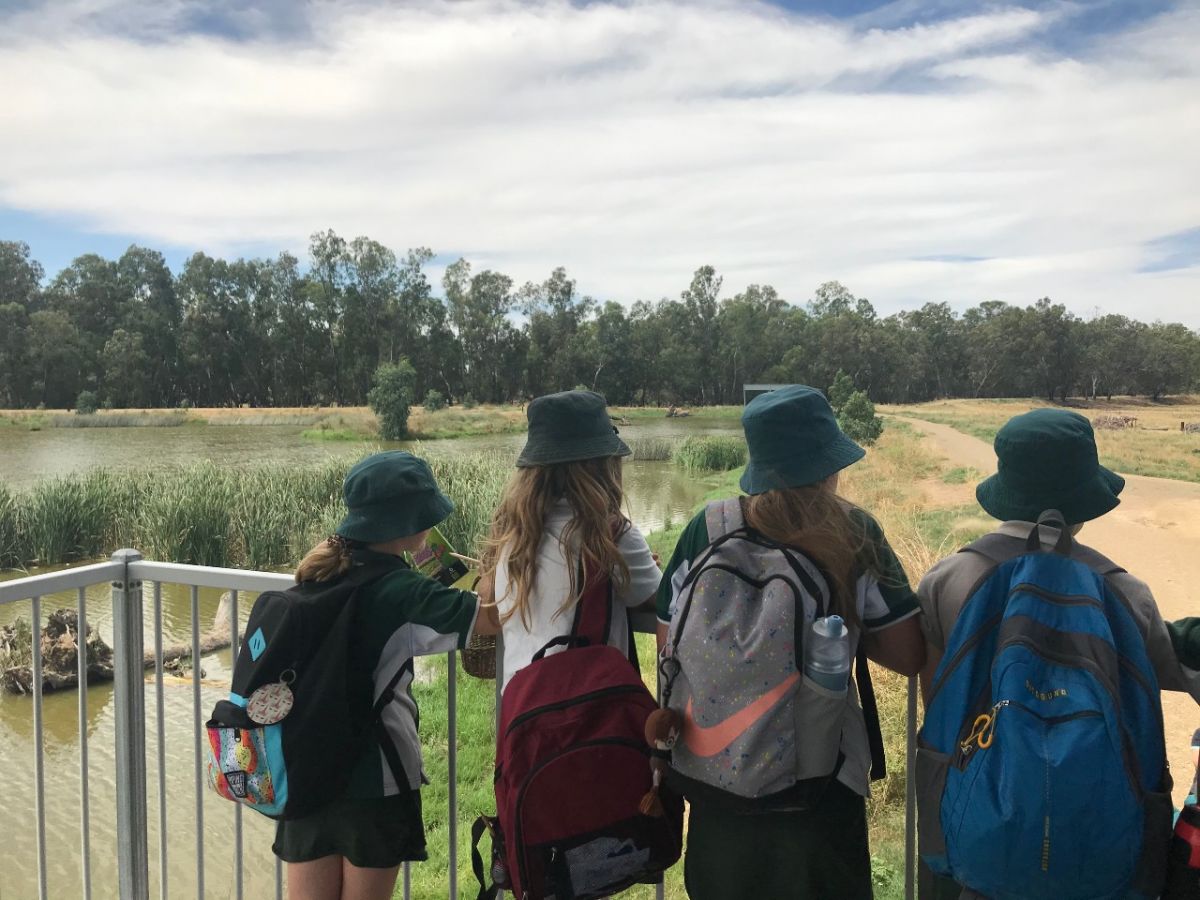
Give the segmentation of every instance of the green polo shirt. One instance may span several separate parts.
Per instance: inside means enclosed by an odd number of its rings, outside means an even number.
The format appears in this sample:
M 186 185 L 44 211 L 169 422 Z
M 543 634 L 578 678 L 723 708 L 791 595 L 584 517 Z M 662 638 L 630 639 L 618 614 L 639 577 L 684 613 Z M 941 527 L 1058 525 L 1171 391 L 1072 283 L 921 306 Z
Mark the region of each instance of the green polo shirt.
M 856 507 L 849 510 L 852 521 L 861 529 L 863 547 L 855 574 L 859 610 L 866 632 L 876 631 L 916 614 L 919 609 L 917 597 L 911 588 L 906 574 L 877 521 L 866 512 Z M 680 588 L 692 565 L 709 544 L 705 514 L 702 509 L 688 524 L 681 535 L 665 571 L 656 598 L 657 617 L 660 623 L 668 624 L 673 616 Z
M 346 796 L 358 798 L 389 796 L 420 787 L 424 779 L 418 732 L 419 712 L 411 690 L 415 657 L 464 649 L 472 633 L 479 609 L 479 598 L 475 593 L 445 586 L 406 566 L 365 587 L 358 599 L 355 664 L 369 673 L 373 684 L 373 699 L 377 701 L 392 683 L 392 699 L 382 708 L 381 719 L 389 748 L 383 745 L 384 736 L 377 734 L 369 751 L 362 756 L 352 774 Z M 402 777 L 394 771 L 396 761 L 403 771 Z

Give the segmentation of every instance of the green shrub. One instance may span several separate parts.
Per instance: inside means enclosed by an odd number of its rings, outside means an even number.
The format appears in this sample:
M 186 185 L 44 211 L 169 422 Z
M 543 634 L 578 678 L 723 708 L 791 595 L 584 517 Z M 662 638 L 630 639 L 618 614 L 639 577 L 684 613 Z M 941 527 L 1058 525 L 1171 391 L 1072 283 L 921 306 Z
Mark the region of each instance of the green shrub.
M 77 398 L 75 406 L 75 413 L 85 415 L 91 415 L 96 413 L 98 408 L 98 400 L 95 393 L 89 390 L 85 390 L 80 392 Z
M 373 385 L 368 394 L 368 403 L 379 419 L 381 436 L 386 440 L 400 440 L 406 436 L 408 418 L 413 396 L 413 384 L 415 380 L 415 371 L 406 359 L 401 359 L 398 364 L 382 364 L 375 371 Z
M 431 389 L 426 394 L 422 404 L 426 411 L 431 412 L 436 412 L 446 408 L 447 402 L 443 394 L 437 390 Z
M 856 391 L 855 382 L 843 371 L 839 370 L 832 385 L 828 389 L 827 396 L 835 415 L 840 415 L 842 409 Z
M 849 437 L 859 443 L 870 445 L 878 439 L 883 430 L 883 420 L 875 415 L 875 406 L 863 392 L 853 392 L 842 406 L 838 416 L 839 425 Z
M 474 409 L 477 405 L 477 401 L 472 393 L 465 394 L 461 400 L 461 406 L 465 409 Z
M 735 469 L 746 464 L 748 456 L 747 448 L 743 438 L 728 436 L 693 436 L 686 438 L 675 452 L 674 457 L 675 462 L 688 470 L 699 471 L 726 471 Z

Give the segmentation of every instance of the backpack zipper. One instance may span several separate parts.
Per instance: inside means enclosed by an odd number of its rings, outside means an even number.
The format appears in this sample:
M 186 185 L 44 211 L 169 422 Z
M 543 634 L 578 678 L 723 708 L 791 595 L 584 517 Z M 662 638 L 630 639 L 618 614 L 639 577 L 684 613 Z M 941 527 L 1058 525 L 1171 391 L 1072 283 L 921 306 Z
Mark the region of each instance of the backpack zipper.
M 515 830 L 515 842 L 517 850 L 517 863 L 523 891 L 529 893 L 529 883 L 525 844 L 523 838 L 523 823 L 522 810 L 525 796 L 532 781 L 539 772 L 557 759 L 583 749 L 605 745 L 622 746 L 634 750 L 649 758 L 650 748 L 643 743 L 624 738 L 600 738 L 578 743 L 568 749 L 560 751 L 540 761 L 526 776 L 519 789 L 515 806 L 516 825 Z
M 1017 593 L 1030 593 L 1048 602 L 1062 605 L 1089 606 L 1103 610 L 1103 604 L 1092 597 L 1085 595 L 1073 595 L 1061 594 L 1049 591 L 1031 583 L 1020 583 L 1010 589 L 1008 596 L 1010 600 Z
M 628 693 L 640 693 L 646 689 L 643 684 L 630 684 L 606 687 L 565 700 L 537 707 L 520 714 L 509 723 L 504 733 L 506 737 L 519 725 L 542 714 L 583 704 L 607 697 Z
M 1089 672 L 1103 685 L 1116 709 L 1120 709 L 1120 694 L 1116 686 L 1110 684 L 1098 666 L 1094 666 L 1091 660 L 1077 657 L 1070 660 L 1038 645 L 1026 635 L 1019 635 L 1005 643 L 1004 647 L 1015 646 L 1023 646 L 1042 658 L 1059 665 Z M 1139 775 L 1137 762 L 1128 730 L 1122 723 L 1118 722 L 1118 730 L 1121 740 L 1121 747 L 1123 766 L 1132 787 L 1139 798 L 1144 796 L 1145 792 Z M 1003 648 L 998 646 L 996 653 L 999 654 Z

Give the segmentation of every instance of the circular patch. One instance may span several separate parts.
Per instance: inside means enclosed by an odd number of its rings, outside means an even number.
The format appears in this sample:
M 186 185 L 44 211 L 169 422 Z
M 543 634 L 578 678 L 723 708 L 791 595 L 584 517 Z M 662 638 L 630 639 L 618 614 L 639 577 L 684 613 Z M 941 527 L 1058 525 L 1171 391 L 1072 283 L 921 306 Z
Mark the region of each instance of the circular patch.
M 254 723 L 261 725 L 271 725 L 283 720 L 294 706 L 294 696 L 287 683 L 278 682 L 262 686 L 255 690 L 249 698 L 246 709 L 249 717 Z

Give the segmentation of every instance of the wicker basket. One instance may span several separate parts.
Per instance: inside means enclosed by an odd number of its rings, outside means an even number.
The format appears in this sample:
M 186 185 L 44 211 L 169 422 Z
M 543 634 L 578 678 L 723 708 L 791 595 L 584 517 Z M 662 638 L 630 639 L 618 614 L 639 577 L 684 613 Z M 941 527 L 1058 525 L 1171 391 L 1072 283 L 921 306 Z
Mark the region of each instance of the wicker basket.
M 496 679 L 496 639 L 494 635 L 473 635 L 461 655 L 463 668 L 468 674 L 481 679 Z

